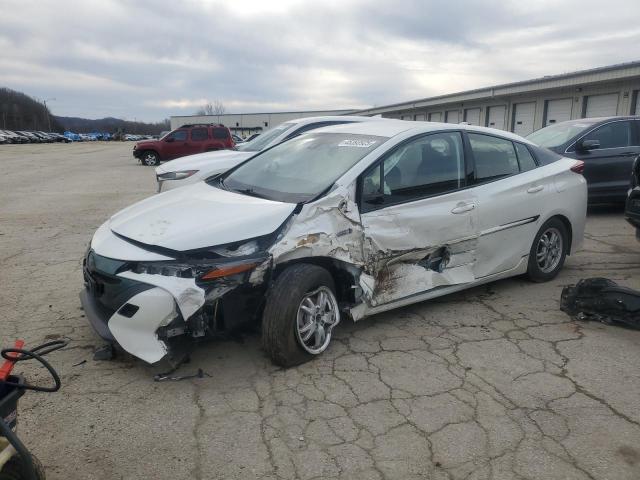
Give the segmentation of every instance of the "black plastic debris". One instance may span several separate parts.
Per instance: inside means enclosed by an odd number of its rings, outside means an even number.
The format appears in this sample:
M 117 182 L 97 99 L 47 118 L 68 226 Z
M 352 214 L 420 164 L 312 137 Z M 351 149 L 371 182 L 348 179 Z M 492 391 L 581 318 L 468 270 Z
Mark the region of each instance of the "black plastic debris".
M 112 344 L 108 343 L 99 348 L 94 351 L 93 359 L 97 361 L 104 361 L 113 360 L 116 356 L 116 352 L 114 347 Z
M 635 328 L 640 328 L 640 291 L 622 286 L 611 280 L 604 278 L 590 278 L 581 280 L 575 285 L 567 286 L 562 290 L 560 309 L 578 320 L 591 321 L 589 320 L 599 321 L 606 324 L 622 324 Z

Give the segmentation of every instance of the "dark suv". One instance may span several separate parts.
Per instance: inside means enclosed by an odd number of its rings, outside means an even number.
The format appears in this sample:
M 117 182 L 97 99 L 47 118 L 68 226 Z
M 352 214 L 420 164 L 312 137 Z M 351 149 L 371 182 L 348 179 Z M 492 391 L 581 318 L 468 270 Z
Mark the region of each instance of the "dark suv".
M 636 158 L 632 170 L 631 183 L 627 198 L 625 212 L 625 217 L 630 224 L 636 228 L 636 237 L 640 242 L 640 156 Z
M 529 140 L 539 145 L 550 149 L 563 156 L 584 161 L 584 175 L 588 185 L 588 198 L 590 203 L 616 202 L 625 202 L 629 185 L 629 173 L 635 158 L 640 154 L 640 116 L 628 117 L 584 118 L 550 125 L 527 136 Z
M 170 132 L 158 140 L 154 140 L 138 142 L 134 147 L 133 154 L 143 165 L 151 166 L 158 165 L 163 161 L 204 152 L 225 149 L 231 149 L 235 145 L 228 128 L 219 124 L 211 124 L 207 125 L 184 125 Z

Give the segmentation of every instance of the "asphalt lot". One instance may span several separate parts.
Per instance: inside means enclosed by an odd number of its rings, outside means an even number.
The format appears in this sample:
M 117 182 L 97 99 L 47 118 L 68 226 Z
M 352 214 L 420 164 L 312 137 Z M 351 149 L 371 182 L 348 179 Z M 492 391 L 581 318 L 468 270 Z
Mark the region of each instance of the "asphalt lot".
M 64 381 L 62 390 L 55 394 L 28 393 L 21 402 L 19 433 L 44 463 L 48 479 L 249 479 L 328 478 L 533 479 L 640 479 L 640 331 L 572 321 L 558 309 L 561 287 L 586 277 L 605 276 L 640 290 L 640 246 L 619 210 L 601 209 L 590 212 L 584 250 L 569 258 L 563 272 L 550 284 L 532 284 L 522 279 L 511 279 L 381 315 L 356 324 L 342 323 L 328 352 L 311 363 L 287 370 L 275 368 L 261 352 L 258 335 L 200 345 L 181 373 L 203 368 L 212 378 L 160 383 L 152 381 L 156 369 L 129 357 L 101 363 L 92 359 L 93 348 L 102 344 L 84 319 L 77 295 L 82 286 L 81 259 L 93 231 L 113 212 L 154 192 L 153 169 L 137 165 L 131 155 L 132 143 L 94 143 L 0 146 L 0 337 L 4 346 L 21 336 L 30 346 L 59 336 L 71 339 L 70 347 L 49 357 Z M 34 380 L 47 378 L 40 370 L 23 365 L 18 369 Z

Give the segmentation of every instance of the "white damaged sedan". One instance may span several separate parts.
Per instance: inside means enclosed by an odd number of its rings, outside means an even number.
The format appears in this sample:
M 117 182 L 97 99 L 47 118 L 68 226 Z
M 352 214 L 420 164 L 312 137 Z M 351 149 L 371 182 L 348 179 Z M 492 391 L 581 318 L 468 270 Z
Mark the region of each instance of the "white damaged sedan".
M 264 349 L 275 363 L 287 367 L 307 361 L 329 348 L 334 328 L 345 316 L 353 320 L 514 275 L 526 274 L 533 282 L 554 279 L 567 257 L 582 244 L 588 195 L 581 162 L 556 155 L 510 133 L 473 126 L 388 120 L 326 127 L 302 135 L 260 153 L 217 178 L 148 198 L 114 215 L 94 235 L 84 261 L 85 287 L 80 296 L 88 319 L 100 336 L 151 364 L 197 339 L 227 332 L 251 322 L 261 322 Z

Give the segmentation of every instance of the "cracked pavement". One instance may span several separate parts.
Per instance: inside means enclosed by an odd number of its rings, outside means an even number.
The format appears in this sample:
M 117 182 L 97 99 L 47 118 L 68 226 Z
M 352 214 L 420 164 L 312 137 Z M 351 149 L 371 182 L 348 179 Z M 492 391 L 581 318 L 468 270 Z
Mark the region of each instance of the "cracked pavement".
M 547 284 L 532 284 L 518 277 L 393 311 L 354 324 L 345 321 L 337 328 L 330 350 L 313 362 L 286 371 L 272 365 L 260 350 L 258 333 L 200 344 L 181 374 L 203 368 L 212 378 L 157 383 L 151 378 L 158 370 L 128 356 L 109 362 L 92 361 L 92 350 L 101 343 L 88 325 L 79 306 L 78 293 L 82 285 L 81 258 L 92 233 L 111 213 L 154 192 L 153 170 L 136 164 L 130 154 L 132 143 L 91 143 L 68 145 L 15 145 L 0 147 L 0 160 L 4 173 L 0 180 L 0 304 L 3 346 L 22 336 L 30 346 L 59 336 L 71 339 L 69 347 L 48 357 L 61 374 L 63 389 L 57 394 L 26 393 L 20 404 L 18 433 L 44 464 L 49 479 L 212 479 L 536 479 L 640 479 L 640 331 L 572 320 L 558 309 L 561 287 L 586 277 L 603 276 L 640 290 L 640 246 L 618 209 L 591 209 L 583 251 L 570 257 L 558 278 Z M 16 369 L 33 381 L 47 380 L 42 370 L 24 363 Z

